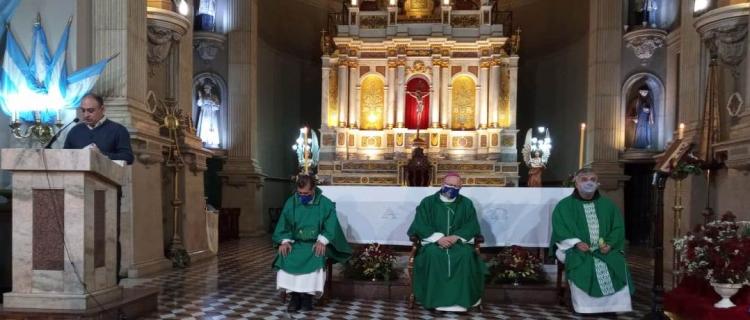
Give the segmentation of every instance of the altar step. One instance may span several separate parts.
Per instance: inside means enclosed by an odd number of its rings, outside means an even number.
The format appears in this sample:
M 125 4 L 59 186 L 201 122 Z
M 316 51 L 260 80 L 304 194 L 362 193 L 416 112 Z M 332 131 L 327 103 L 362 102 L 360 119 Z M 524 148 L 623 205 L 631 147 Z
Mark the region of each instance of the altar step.
M 335 161 L 321 161 L 318 167 L 318 176 L 327 183 L 334 185 L 365 185 L 396 186 L 404 184 L 402 170 L 408 160 L 337 160 Z M 461 161 L 440 159 L 432 161 L 433 169 L 433 178 L 432 185 L 437 187 L 441 183 L 440 178 L 449 172 L 458 172 L 464 179 L 464 185 L 471 186 L 490 186 L 494 187 L 509 186 L 518 186 L 518 176 L 519 162 L 497 162 L 493 160 L 467 160 Z

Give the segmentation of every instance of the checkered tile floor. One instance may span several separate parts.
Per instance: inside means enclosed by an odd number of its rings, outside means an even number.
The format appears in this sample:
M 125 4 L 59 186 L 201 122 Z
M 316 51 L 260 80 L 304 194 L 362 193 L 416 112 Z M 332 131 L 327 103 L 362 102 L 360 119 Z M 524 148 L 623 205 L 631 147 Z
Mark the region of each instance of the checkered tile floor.
M 451 314 L 444 315 L 431 313 L 418 307 L 412 310 L 402 301 L 332 300 L 324 306 L 308 313 L 287 314 L 275 290 L 275 274 L 269 266 L 274 253 L 268 238 L 252 238 L 222 244 L 218 258 L 196 264 L 184 270 L 175 270 L 149 280 L 144 286 L 155 286 L 160 288 L 158 311 L 143 319 L 442 319 L 579 319 L 566 308 L 555 305 L 510 305 L 486 304 L 483 313 L 475 312 L 460 316 Z M 634 312 L 616 317 L 618 319 L 638 319 L 649 310 L 651 259 L 635 256 L 631 260 L 631 268 L 637 289 L 634 299 Z

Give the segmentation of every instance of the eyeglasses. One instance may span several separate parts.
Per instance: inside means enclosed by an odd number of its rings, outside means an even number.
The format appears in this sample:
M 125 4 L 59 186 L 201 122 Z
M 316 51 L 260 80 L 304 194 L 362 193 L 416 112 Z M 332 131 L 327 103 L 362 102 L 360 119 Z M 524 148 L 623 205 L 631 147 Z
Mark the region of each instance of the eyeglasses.
M 80 108 L 79 106 L 78 110 L 82 113 L 93 113 L 99 110 L 100 109 L 99 107 L 91 108 Z

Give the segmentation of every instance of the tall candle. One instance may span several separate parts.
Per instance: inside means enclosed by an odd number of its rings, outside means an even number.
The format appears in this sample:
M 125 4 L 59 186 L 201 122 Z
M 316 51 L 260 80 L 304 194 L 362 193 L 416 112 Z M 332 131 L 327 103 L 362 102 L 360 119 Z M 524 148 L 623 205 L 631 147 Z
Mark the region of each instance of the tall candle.
M 585 134 L 586 125 L 585 123 L 581 123 L 580 130 L 580 134 L 579 155 L 579 169 L 583 167 L 584 158 Z
M 678 139 L 681 140 L 683 139 L 684 135 L 685 124 L 684 123 L 680 123 L 679 125 L 678 134 Z

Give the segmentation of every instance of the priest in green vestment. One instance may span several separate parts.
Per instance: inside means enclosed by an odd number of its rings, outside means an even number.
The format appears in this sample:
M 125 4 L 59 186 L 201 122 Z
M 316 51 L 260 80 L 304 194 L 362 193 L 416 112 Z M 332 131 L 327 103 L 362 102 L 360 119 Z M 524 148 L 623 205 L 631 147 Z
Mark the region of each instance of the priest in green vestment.
M 565 276 L 569 284 L 574 311 L 582 314 L 632 312 L 631 297 L 633 288 L 624 253 L 625 231 L 623 218 L 617 206 L 609 199 L 598 193 L 598 178 L 595 172 L 587 167 L 577 173 L 575 179 L 576 188 L 573 194 L 561 200 L 554 209 L 552 219 L 552 228 L 551 251 L 565 266 Z
M 407 233 L 420 239 L 423 243 L 415 257 L 412 281 L 413 293 L 417 302 L 427 309 L 435 309 L 439 311 L 464 312 L 469 308 L 480 304 L 484 289 L 484 281 L 487 270 L 485 263 L 476 252 L 473 245 L 474 237 L 481 233 L 475 208 L 471 200 L 459 194 L 462 179 L 456 174 L 448 174 L 443 181 L 443 185 L 440 191 L 423 199 L 417 208 L 415 217 Z
M 326 276 L 325 271 L 326 260 L 330 259 L 335 263 L 343 263 L 350 257 L 352 250 L 345 237 L 338 220 L 334 203 L 322 194 L 322 190 L 316 188 L 314 179 L 307 175 L 300 175 L 297 180 L 297 192 L 286 201 L 277 225 L 272 237 L 274 244 L 278 246 L 278 253 L 273 263 L 273 267 L 277 270 L 277 289 L 286 291 L 291 296 L 287 310 L 294 313 L 299 310 L 308 311 L 312 310 L 312 295 L 322 295 Z

